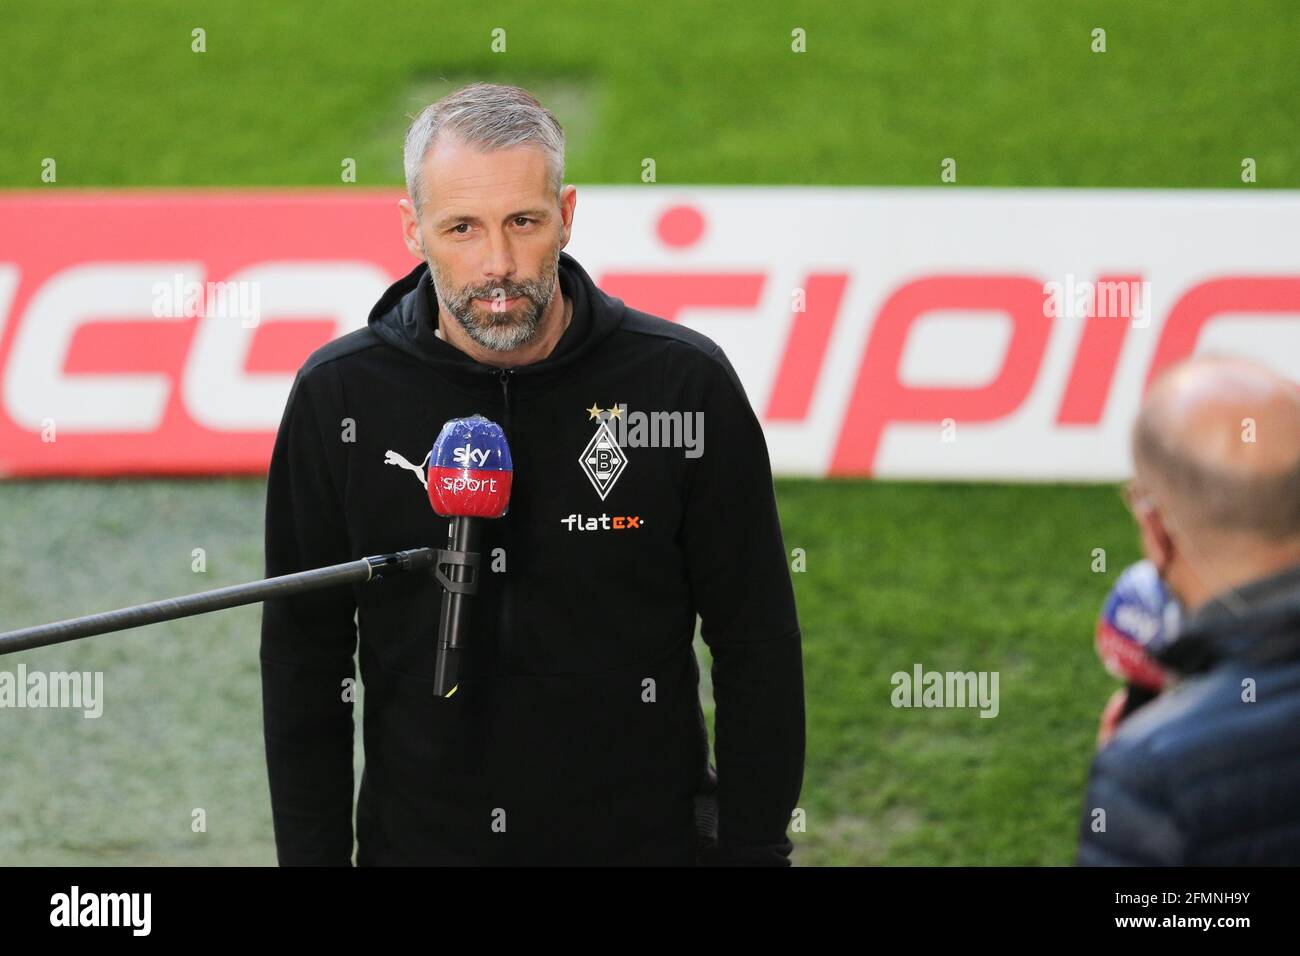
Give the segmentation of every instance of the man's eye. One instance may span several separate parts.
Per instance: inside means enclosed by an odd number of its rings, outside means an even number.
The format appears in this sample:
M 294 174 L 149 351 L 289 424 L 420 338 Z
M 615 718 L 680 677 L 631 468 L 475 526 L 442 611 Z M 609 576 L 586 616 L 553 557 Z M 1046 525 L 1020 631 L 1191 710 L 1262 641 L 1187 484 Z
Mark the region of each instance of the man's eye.
M 468 228 L 468 223 L 460 223 L 453 227 L 450 231 L 463 236 L 466 233 L 458 231 L 463 227 Z M 514 222 L 519 223 L 530 224 L 536 221 L 530 217 L 515 217 Z

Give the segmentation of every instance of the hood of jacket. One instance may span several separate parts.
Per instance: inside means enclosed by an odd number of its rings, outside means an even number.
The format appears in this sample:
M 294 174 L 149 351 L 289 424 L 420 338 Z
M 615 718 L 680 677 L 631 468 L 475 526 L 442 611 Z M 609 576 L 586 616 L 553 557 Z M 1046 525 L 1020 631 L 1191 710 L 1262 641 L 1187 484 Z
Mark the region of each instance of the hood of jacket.
M 498 368 L 478 361 L 436 334 L 439 315 L 429 265 L 423 261 L 404 277 L 389 287 L 370 312 L 367 326 L 382 340 L 461 384 L 482 384 L 501 372 Z M 625 303 L 599 289 L 585 270 L 573 257 L 562 251 L 559 255 L 558 280 L 563 296 L 573 302 L 572 320 L 551 353 L 539 361 L 511 368 L 512 373 L 532 381 L 540 381 L 559 374 L 592 350 L 622 324 L 626 311 Z
M 1188 617 L 1176 639 L 1157 656 L 1160 661 L 1180 673 L 1189 674 L 1206 670 L 1221 662 L 1232 661 L 1269 664 L 1300 660 L 1300 563 L 1209 600 Z

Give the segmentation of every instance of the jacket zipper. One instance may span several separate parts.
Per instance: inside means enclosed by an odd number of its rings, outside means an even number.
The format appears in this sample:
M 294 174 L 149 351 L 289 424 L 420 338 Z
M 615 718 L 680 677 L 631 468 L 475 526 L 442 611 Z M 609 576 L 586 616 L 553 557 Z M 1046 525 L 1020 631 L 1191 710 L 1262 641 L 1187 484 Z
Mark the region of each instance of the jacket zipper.
M 506 564 L 501 593 L 501 628 L 500 665 L 508 674 L 510 665 L 509 656 L 511 639 L 510 568 L 516 557 L 511 553 L 510 526 L 507 520 L 503 525 L 503 536 Z M 512 369 L 498 369 L 497 374 L 501 384 L 504 408 L 502 426 L 508 446 L 512 444 L 509 384 L 512 373 Z

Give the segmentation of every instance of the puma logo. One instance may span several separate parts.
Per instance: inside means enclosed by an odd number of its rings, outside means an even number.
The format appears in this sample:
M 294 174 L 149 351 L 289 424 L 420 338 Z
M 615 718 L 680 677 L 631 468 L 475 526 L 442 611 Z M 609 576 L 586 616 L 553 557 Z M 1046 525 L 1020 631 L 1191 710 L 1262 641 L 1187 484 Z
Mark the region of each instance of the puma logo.
M 390 465 L 396 465 L 415 474 L 427 492 L 427 481 L 423 467 L 432 452 L 428 453 L 422 461 L 420 466 L 413 465 L 400 454 L 391 450 L 386 450 L 384 463 Z

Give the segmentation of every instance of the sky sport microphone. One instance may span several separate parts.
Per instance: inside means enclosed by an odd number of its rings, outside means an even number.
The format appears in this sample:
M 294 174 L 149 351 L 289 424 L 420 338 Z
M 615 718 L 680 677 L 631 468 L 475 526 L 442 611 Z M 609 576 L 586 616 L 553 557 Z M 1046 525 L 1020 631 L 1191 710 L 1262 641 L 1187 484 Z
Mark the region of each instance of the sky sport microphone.
M 453 419 L 443 426 L 430 455 L 427 482 L 429 500 L 436 514 L 451 518 L 447 549 L 439 549 L 434 574 L 444 589 L 438 628 L 434 681 L 435 696 L 450 698 L 458 688 L 461 660 L 469 629 L 469 598 L 477 593 L 480 576 L 480 519 L 501 518 L 507 511 L 513 478 L 512 460 L 502 427 L 478 414 L 465 418 Z
M 1122 719 L 1158 695 L 1165 685 L 1166 672 L 1154 657 L 1176 638 L 1181 622 L 1181 607 L 1160 579 L 1153 564 L 1146 559 L 1128 567 L 1121 573 L 1106 600 L 1096 627 L 1096 649 L 1107 671 L 1128 684 L 1127 700 L 1118 718 Z

